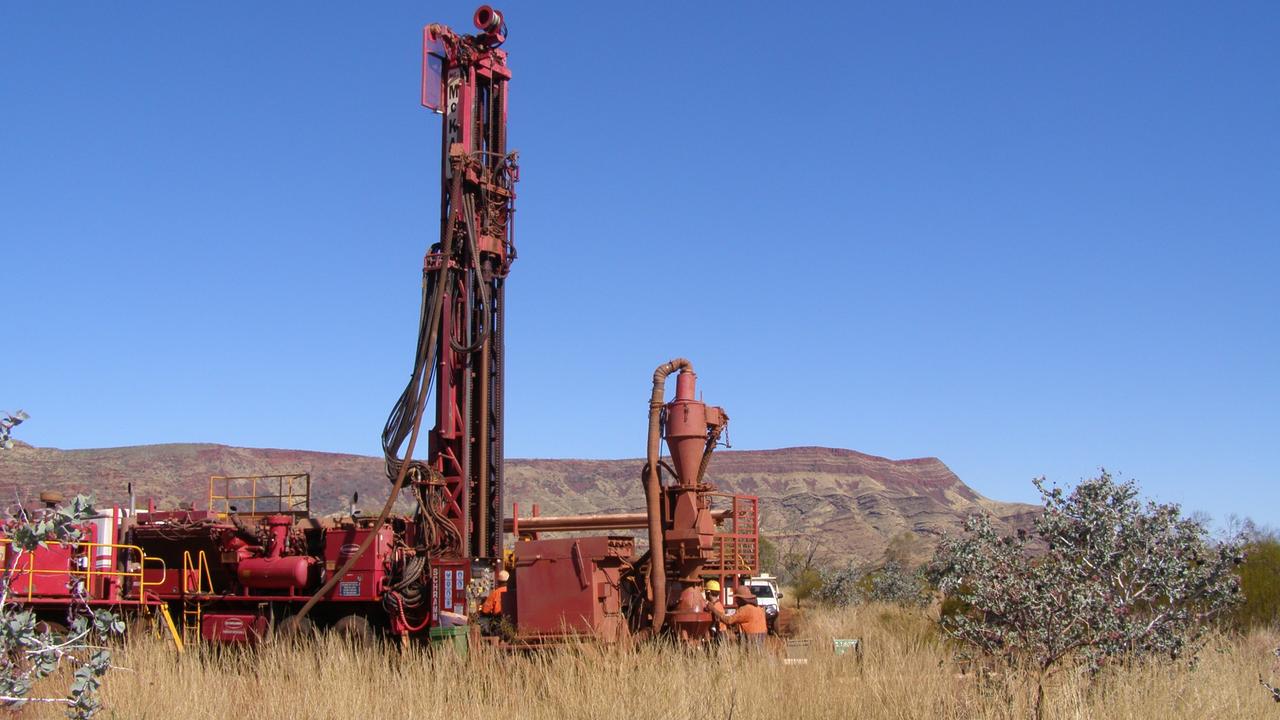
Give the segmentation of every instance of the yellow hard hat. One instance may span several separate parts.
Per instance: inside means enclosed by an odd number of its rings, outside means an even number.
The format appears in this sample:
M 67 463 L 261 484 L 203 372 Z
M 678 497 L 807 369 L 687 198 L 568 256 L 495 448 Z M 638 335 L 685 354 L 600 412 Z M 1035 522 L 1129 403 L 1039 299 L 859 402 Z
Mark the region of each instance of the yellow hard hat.
M 708 580 L 705 585 L 706 591 L 711 592 L 721 592 L 721 587 L 720 583 L 716 580 Z

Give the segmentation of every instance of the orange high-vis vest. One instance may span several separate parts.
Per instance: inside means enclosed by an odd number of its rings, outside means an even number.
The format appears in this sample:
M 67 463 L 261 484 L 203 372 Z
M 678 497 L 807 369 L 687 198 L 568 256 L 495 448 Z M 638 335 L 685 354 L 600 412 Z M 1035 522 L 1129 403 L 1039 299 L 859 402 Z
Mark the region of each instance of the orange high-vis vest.
M 480 614 L 493 615 L 502 615 L 503 597 L 507 589 L 505 584 L 494 589 L 487 597 L 480 609 Z
M 726 624 L 738 627 L 741 632 L 750 635 L 763 635 L 767 633 L 767 621 L 765 611 L 756 605 L 744 604 L 737 609 L 735 614 L 727 618 Z

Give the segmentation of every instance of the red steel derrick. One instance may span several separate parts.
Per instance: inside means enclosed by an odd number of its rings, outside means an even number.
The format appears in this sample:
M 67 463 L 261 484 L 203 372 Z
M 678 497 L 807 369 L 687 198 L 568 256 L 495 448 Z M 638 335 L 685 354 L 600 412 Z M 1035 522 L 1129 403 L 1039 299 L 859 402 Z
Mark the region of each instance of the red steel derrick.
M 459 556 L 490 559 L 501 556 L 502 530 L 495 518 L 501 518 L 503 475 L 503 358 L 504 284 L 516 254 L 513 239 L 514 185 L 518 178 L 517 154 L 507 150 L 507 86 L 511 76 L 501 45 L 507 32 L 500 12 L 482 5 L 473 16 L 479 35 L 459 36 L 439 24 L 424 29 L 424 105 L 443 114 L 441 240 L 424 258 L 426 284 L 444 283 L 444 309 L 438 346 L 435 428 L 431 429 L 428 464 L 442 476 L 446 493 L 445 512 L 464 540 Z
M 418 501 L 416 551 L 431 561 L 432 615 L 459 610 L 454 601 L 468 587 L 475 567 L 491 572 L 502 555 L 505 282 L 515 255 L 513 224 L 517 155 L 507 149 L 507 89 L 511 75 L 503 49 L 506 29 L 501 12 L 482 5 L 472 17 L 478 34 L 462 35 L 435 23 L 424 28 L 422 105 L 442 115 L 440 237 L 424 258 L 423 304 L 413 376 L 384 428 L 383 441 L 388 476 L 398 489 L 405 482 Z M 426 413 L 426 395 L 434 394 L 434 425 L 428 432 L 426 461 L 412 460 L 410 449 Z

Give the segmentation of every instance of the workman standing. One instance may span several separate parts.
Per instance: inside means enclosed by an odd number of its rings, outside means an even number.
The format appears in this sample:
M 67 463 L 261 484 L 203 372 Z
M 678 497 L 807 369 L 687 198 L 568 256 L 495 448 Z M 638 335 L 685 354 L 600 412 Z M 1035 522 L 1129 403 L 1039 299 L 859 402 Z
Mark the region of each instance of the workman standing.
M 487 616 L 501 616 L 503 609 L 503 601 L 507 588 L 509 577 L 508 571 L 504 569 L 499 571 L 495 577 L 496 585 L 486 598 L 481 607 L 480 614 Z
M 483 633 L 489 635 L 498 634 L 503 616 L 503 605 L 510 573 L 504 569 L 498 572 L 495 577 L 495 587 L 488 595 L 482 604 L 479 613 L 480 626 Z
M 768 628 L 765 612 L 757 605 L 755 596 L 747 586 L 739 586 L 734 593 L 738 608 L 733 616 L 728 616 L 722 610 L 718 610 L 713 606 L 712 613 L 715 618 L 726 626 L 735 627 L 739 632 L 741 644 L 748 649 L 763 650 Z
M 708 609 L 713 615 L 711 630 L 712 639 L 717 641 L 721 639 L 723 631 L 723 625 L 719 620 L 714 618 L 717 612 L 724 614 L 725 609 L 721 599 L 721 593 L 722 589 L 719 581 L 712 579 L 706 582 L 705 587 L 705 591 Z

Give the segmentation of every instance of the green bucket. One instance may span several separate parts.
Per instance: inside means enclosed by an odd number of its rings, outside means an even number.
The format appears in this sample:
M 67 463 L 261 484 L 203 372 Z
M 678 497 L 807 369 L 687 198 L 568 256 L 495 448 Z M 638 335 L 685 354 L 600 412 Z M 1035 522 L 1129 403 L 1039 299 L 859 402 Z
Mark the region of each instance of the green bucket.
M 434 627 L 429 629 L 429 644 L 434 649 L 451 649 L 462 657 L 466 657 L 468 652 L 468 626 L 459 626 L 457 627 Z

